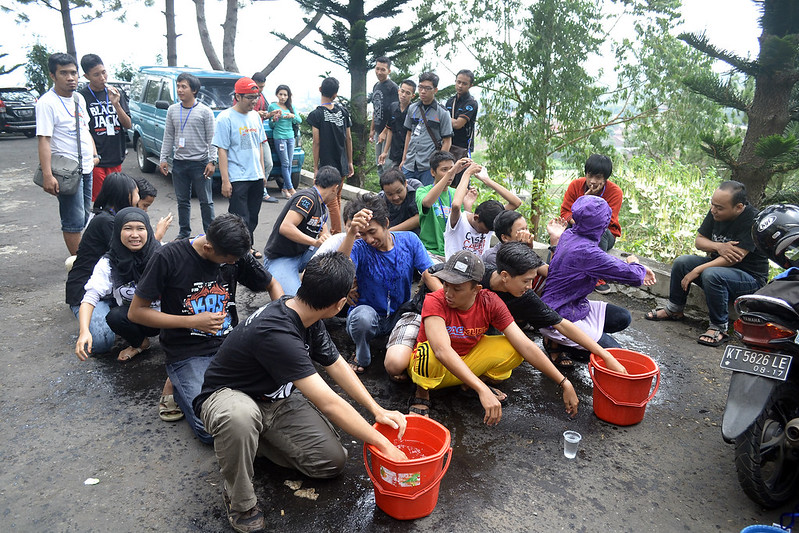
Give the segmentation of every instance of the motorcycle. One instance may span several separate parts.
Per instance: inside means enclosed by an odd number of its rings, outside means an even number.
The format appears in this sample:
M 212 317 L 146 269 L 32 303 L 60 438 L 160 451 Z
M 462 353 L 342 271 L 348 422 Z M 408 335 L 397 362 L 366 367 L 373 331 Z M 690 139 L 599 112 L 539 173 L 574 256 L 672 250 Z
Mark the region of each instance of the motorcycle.
M 734 330 L 745 346 L 727 345 L 720 366 L 733 372 L 722 422 L 722 435 L 725 441 L 735 445 L 735 462 L 739 483 L 748 497 L 765 508 L 777 507 L 796 497 L 799 492 L 799 356 L 799 299 L 792 305 L 778 296 L 792 295 L 799 282 L 785 279 L 792 287 L 777 284 L 777 279 L 753 295 L 740 296 L 735 302 L 735 308 L 740 316 L 734 323 Z

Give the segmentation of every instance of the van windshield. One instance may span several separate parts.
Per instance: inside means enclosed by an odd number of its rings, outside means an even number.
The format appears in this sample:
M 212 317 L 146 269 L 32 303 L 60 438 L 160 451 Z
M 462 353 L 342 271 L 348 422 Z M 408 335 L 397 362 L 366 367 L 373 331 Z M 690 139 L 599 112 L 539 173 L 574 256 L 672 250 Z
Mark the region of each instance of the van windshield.
M 226 109 L 233 104 L 233 98 L 236 79 L 200 78 L 201 87 L 197 95 L 197 100 L 214 110 L 221 110 Z

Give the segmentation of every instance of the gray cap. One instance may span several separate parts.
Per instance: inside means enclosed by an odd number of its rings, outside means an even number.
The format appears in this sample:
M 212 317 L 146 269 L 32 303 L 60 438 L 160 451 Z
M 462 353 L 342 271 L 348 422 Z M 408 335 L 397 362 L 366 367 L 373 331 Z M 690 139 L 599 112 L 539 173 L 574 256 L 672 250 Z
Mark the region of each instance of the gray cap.
M 481 258 L 475 254 L 466 250 L 460 250 L 451 256 L 446 262 L 443 268 L 432 275 L 443 281 L 453 284 L 459 284 L 471 281 L 481 282 L 485 272 L 485 267 Z

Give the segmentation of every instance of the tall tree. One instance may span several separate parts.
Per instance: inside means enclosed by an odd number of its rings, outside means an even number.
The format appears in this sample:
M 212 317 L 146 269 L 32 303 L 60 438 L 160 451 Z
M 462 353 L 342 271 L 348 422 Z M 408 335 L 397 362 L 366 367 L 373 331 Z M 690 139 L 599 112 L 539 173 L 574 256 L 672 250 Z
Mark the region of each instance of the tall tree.
M 25 66 L 25 70 L 27 81 L 27 85 L 37 90 L 40 95 L 44 94 L 53 83 L 49 75 L 48 58 L 53 52 L 44 45 L 37 41 L 29 50 L 26 55 L 27 61 Z
M 743 141 L 738 137 L 707 134 L 703 139 L 703 148 L 712 156 L 731 169 L 731 178 L 746 184 L 751 201 L 759 206 L 767 184 L 774 175 L 799 169 L 799 98 L 797 94 L 799 79 L 799 0 L 759 0 L 761 15 L 759 21 L 762 31 L 759 39 L 760 47 L 757 59 L 752 61 L 712 45 L 704 34 L 681 34 L 679 38 L 706 55 L 725 62 L 735 70 L 754 79 L 754 94 L 749 98 L 729 81 L 710 75 L 689 77 L 685 80 L 688 87 L 720 105 L 746 113 L 748 125 Z
M 296 0 L 305 11 L 321 13 L 332 21 L 332 30 L 325 30 L 317 24 L 312 29 L 321 37 L 317 44 L 322 50 L 304 45 L 278 32 L 272 32 L 277 36 L 345 69 L 350 73 L 351 83 L 350 110 L 353 121 L 353 152 L 355 175 L 349 180 L 352 185 L 362 186 L 367 169 L 368 137 L 369 126 L 367 120 L 367 76 L 375 57 L 386 55 L 393 59 L 407 62 L 409 58 L 418 59 L 423 45 L 443 35 L 443 31 L 438 24 L 439 14 L 431 12 L 419 13 L 407 29 L 403 30 L 396 26 L 381 37 L 373 38 L 368 37 L 368 24 L 381 19 L 390 19 L 408 10 L 406 6 L 411 0 L 383 0 L 366 12 L 365 0 Z
M 166 23 L 167 55 L 167 66 L 177 66 L 177 37 L 175 21 L 175 9 L 174 0 L 165 0 L 165 8 L 164 12 Z

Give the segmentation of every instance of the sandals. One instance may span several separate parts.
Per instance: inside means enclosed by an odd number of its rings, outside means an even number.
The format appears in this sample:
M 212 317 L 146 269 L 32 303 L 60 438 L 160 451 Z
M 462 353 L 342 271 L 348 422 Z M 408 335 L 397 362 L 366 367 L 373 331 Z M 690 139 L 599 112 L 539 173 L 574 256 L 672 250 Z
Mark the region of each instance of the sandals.
M 696 340 L 699 344 L 712 347 L 717 347 L 729 341 L 730 335 L 720 329 L 716 326 L 710 325 L 707 330 L 713 332 L 713 334 L 704 333 Z
M 575 364 L 571 357 L 570 357 L 563 351 L 561 346 L 548 338 L 544 338 L 544 348 L 552 363 L 559 369 L 569 369 L 574 368 Z
M 366 373 L 368 366 L 362 366 L 358 363 L 356 358 L 354 356 L 348 363 L 354 372 L 358 375 L 362 375 Z
M 159 416 L 163 421 L 170 422 L 174 422 L 180 420 L 185 416 L 175 401 L 173 395 L 161 395 L 159 402 Z
M 145 347 L 143 345 L 139 347 L 131 347 L 124 349 L 120 351 L 117 360 L 124 362 L 129 361 L 138 355 L 149 349 L 149 345 Z M 125 354 L 126 350 L 129 353 Z
M 432 403 L 430 399 L 419 398 L 414 394 L 409 398 L 408 403 L 408 408 L 409 414 L 417 414 L 429 418 L 429 413 L 432 406 Z M 421 405 L 425 408 L 415 407 L 414 405 Z
M 660 306 L 650 311 L 645 315 L 645 319 L 652 321 L 682 321 L 685 317 L 682 312 L 673 312 L 669 311 L 666 307 Z M 659 317 L 657 312 L 663 310 L 666 316 L 662 317 Z

